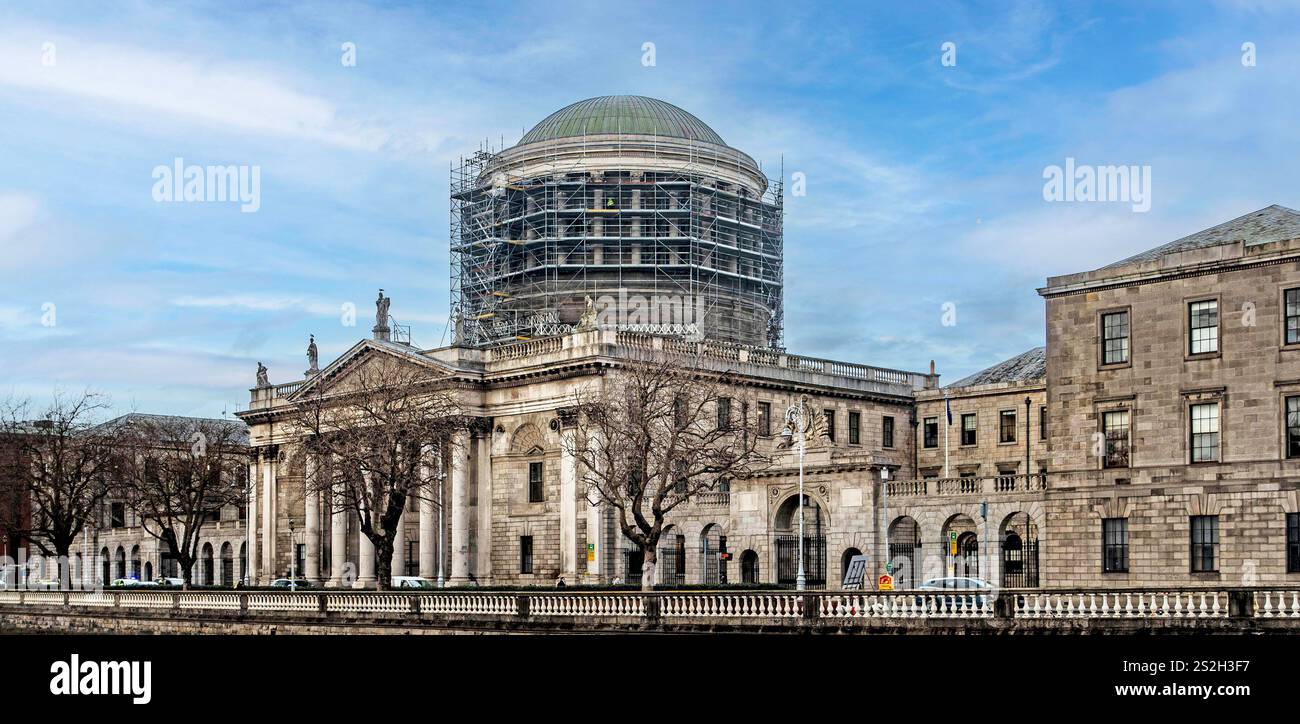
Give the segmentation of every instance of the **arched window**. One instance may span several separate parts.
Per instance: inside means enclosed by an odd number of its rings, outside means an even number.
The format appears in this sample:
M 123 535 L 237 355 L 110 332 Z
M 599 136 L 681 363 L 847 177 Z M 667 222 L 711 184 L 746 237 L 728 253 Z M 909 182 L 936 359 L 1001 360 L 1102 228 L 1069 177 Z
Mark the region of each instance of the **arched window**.
M 200 585 L 213 585 L 215 581 L 214 552 L 211 543 L 204 543 L 201 550 Z
M 101 579 L 100 583 L 107 586 L 113 579 L 110 553 L 108 547 L 103 547 L 100 552 L 99 557 Z
M 131 559 L 130 576 L 139 580 L 142 575 L 142 565 L 140 554 L 140 547 L 136 545 L 131 548 Z
M 229 542 L 224 542 L 221 547 L 220 585 L 227 587 L 234 586 L 234 570 L 233 547 Z
M 118 546 L 115 557 L 116 561 L 116 578 L 127 578 L 126 550 L 121 546 Z
M 758 554 L 752 550 L 747 550 L 742 553 L 740 558 L 741 574 L 742 583 L 749 584 L 758 584 L 760 575 Z
M 841 582 L 847 574 L 851 562 L 854 557 L 862 555 L 861 551 L 855 547 L 850 547 L 843 552 L 841 559 Z
M 153 580 L 153 574 L 152 563 L 149 561 L 145 561 L 144 566 L 144 580 Z

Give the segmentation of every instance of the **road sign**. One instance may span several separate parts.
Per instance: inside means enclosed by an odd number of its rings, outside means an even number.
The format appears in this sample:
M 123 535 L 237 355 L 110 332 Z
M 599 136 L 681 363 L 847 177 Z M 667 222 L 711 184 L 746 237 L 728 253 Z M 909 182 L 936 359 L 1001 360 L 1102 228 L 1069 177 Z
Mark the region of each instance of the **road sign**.
M 587 543 L 587 561 L 595 561 L 595 543 Z
M 878 590 L 885 591 L 890 591 L 894 590 L 894 580 L 892 576 L 888 574 L 884 574 L 879 577 L 878 582 Z
M 892 561 L 886 563 L 886 572 L 892 574 L 893 566 Z
M 951 540 L 949 543 L 949 555 L 953 556 L 957 555 L 957 544 L 955 540 Z
M 955 543 L 957 539 L 958 535 L 956 531 L 950 531 L 949 539 L 950 541 Z

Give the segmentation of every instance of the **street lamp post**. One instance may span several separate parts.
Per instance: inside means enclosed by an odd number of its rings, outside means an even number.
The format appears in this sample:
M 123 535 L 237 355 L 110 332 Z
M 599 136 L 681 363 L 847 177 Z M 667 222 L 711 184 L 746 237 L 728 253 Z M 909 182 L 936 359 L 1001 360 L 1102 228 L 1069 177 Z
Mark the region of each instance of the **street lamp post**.
M 806 435 L 810 426 L 805 405 L 805 398 L 801 396 L 797 405 L 790 406 L 787 410 L 786 417 L 787 425 L 781 436 L 787 440 L 791 440 L 797 432 L 799 470 L 798 485 L 798 512 L 799 524 L 798 528 L 796 590 L 805 591 L 806 581 L 804 554 L 804 460 Z
M 290 540 L 293 547 L 290 552 L 291 563 L 290 588 L 291 592 L 296 592 L 296 562 L 297 556 L 298 534 L 293 519 L 289 519 Z
M 437 575 L 437 588 L 445 587 L 444 565 L 445 559 L 445 511 L 443 503 L 443 490 L 445 485 L 446 475 L 441 452 L 441 445 L 439 445 L 437 451 L 438 511 L 438 526 L 439 530 L 437 552 L 438 556 Z

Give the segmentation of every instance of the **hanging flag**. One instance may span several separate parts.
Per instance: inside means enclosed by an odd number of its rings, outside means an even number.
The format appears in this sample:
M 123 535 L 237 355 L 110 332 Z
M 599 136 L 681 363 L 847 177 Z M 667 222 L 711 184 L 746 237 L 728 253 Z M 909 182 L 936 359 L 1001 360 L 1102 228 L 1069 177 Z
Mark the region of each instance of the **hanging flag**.
M 953 422 L 950 401 L 950 400 L 945 394 L 945 405 L 946 409 L 947 425 L 951 426 Z

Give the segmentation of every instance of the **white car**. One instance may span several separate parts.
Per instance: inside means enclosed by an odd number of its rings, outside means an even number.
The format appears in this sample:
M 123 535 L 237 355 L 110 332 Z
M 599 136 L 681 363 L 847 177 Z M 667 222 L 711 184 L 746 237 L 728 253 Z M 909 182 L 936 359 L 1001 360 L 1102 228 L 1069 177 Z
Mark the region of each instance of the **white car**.
M 184 579 L 179 577 L 160 577 L 155 579 L 154 584 L 161 586 L 184 586 Z
M 109 583 L 110 587 L 144 586 L 156 586 L 159 584 L 154 581 L 142 581 L 132 577 L 114 579 Z
M 437 589 L 436 582 L 427 578 L 416 576 L 392 576 L 392 587 L 396 589 Z

